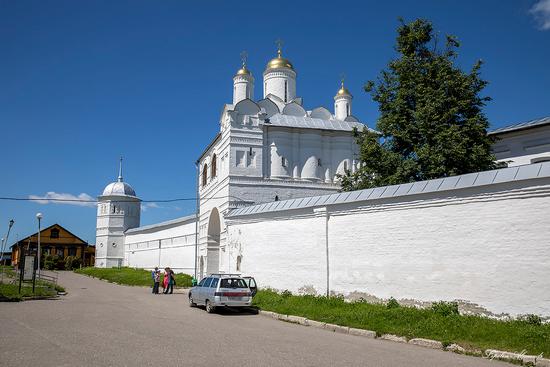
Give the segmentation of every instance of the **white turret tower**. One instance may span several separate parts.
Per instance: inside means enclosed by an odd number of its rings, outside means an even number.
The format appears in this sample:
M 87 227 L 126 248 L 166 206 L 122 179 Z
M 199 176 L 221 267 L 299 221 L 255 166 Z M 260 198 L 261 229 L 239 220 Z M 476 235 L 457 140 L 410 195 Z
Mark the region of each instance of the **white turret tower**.
M 253 99 L 254 95 L 254 79 L 251 72 L 247 69 L 246 64 L 247 58 L 247 54 L 244 50 L 241 54 L 242 66 L 237 72 L 233 78 L 234 85 L 233 94 L 233 105 L 235 105 L 240 101 L 244 99 Z
M 336 119 L 340 120 L 344 120 L 351 115 L 351 103 L 353 97 L 349 91 L 344 85 L 344 80 L 342 79 L 341 83 L 341 87 L 338 91 L 334 98 L 335 104 L 334 112 Z
M 296 96 L 296 74 L 291 63 L 288 59 L 282 57 L 281 47 L 282 43 L 278 40 L 278 46 L 277 57 L 269 61 L 263 74 L 264 80 L 264 99 L 270 94 L 275 95 L 285 102 L 291 102 Z
M 121 266 L 124 258 L 124 233 L 127 229 L 139 227 L 140 221 L 140 216 L 141 200 L 137 197 L 133 188 L 128 183 L 123 182 L 122 171 L 122 159 L 121 157 L 118 180 L 106 186 L 102 194 L 98 198 L 96 234 L 96 248 L 95 267 L 112 267 Z

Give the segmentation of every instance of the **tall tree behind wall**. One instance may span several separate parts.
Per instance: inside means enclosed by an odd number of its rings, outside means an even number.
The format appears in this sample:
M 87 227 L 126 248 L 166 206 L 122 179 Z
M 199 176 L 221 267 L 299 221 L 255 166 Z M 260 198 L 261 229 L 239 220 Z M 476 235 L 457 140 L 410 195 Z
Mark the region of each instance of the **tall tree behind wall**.
M 396 47 L 399 57 L 389 63 L 376 82 L 370 81 L 365 85 L 365 89 L 379 105 L 380 117 L 377 123 L 378 134 L 370 131 L 356 132 L 357 141 L 360 147 L 361 168 L 353 174 L 347 172 L 342 178 L 342 190 L 351 190 L 403 183 L 488 170 L 497 166 L 491 151 L 493 139 L 486 134 L 489 123 L 482 110 L 490 97 L 479 95 L 488 83 L 480 78 L 481 61 L 477 61 L 468 74 L 455 65 L 459 44 L 455 36 L 447 36 L 444 48 L 440 47 L 431 22 L 418 19 L 407 24 L 400 20 Z

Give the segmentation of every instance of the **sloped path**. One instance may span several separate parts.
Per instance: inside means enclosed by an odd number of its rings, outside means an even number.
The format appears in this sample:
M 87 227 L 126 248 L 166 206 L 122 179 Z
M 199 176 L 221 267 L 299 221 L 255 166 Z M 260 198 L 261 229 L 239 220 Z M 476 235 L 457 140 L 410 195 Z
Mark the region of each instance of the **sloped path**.
M 56 300 L 29 301 L 20 303 L 0 303 L 0 365 L 11 366 L 236 366 L 408 366 L 508 366 L 504 363 L 396 343 L 328 332 L 319 329 L 281 322 L 256 315 L 225 311 L 220 314 L 208 314 L 202 309 L 187 306 L 186 294 L 152 295 L 147 288 L 120 286 L 69 272 L 60 272 L 59 283 L 65 286 L 69 294 Z

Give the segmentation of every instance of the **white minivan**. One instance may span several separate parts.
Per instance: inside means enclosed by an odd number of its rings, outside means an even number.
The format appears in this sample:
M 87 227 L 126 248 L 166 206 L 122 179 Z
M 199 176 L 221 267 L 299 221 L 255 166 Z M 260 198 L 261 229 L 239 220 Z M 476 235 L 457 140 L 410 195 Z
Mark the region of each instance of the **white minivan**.
M 249 307 L 252 303 L 252 299 L 257 290 L 256 283 L 253 277 L 246 277 L 244 278 L 239 275 L 231 274 L 214 274 L 202 279 L 197 285 L 191 288 L 188 295 L 189 299 L 189 303 L 191 307 L 198 305 L 204 305 L 208 313 L 214 312 L 217 307 L 229 307 L 233 308 L 242 307 Z

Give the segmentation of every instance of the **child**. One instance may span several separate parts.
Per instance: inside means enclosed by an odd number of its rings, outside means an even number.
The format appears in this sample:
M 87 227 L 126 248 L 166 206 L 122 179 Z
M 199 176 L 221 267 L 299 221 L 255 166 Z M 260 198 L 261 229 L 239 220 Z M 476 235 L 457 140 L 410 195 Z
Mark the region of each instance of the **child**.
M 159 294 L 160 273 L 161 272 L 157 269 L 156 269 L 153 276 L 154 283 L 153 290 L 153 294 Z

